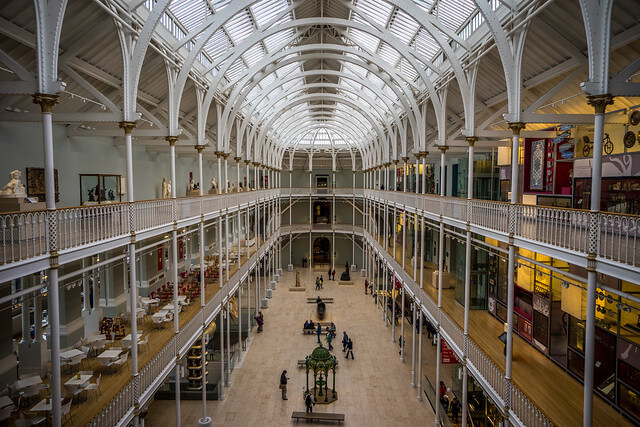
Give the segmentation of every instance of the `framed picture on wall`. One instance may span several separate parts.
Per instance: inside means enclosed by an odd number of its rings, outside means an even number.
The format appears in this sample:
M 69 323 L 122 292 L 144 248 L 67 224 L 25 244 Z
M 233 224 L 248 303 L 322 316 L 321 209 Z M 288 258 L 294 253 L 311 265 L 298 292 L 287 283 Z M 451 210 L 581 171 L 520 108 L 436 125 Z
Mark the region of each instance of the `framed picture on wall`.
M 33 198 L 37 198 L 39 202 L 46 202 L 45 187 L 45 173 L 44 168 L 28 167 L 26 169 L 27 195 Z M 58 173 L 57 169 L 54 169 L 55 201 L 59 203 L 59 196 Z
M 543 190 L 544 186 L 545 155 L 546 144 L 545 140 L 536 140 L 531 143 L 531 157 L 530 180 L 530 190 Z

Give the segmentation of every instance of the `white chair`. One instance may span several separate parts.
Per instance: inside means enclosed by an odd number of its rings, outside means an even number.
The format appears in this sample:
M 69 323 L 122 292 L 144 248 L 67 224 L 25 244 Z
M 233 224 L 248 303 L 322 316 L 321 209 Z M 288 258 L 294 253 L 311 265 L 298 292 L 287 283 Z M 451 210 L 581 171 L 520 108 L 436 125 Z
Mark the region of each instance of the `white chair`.
M 86 386 L 84 390 L 88 392 L 89 391 L 93 390 L 96 398 L 96 402 L 98 399 L 98 394 L 101 394 L 99 386 L 100 386 L 101 377 L 101 373 L 97 378 L 95 383 L 90 383 Z
M 62 418 L 64 421 L 64 418 L 68 415 L 71 422 L 72 424 L 73 422 L 70 411 L 72 400 L 69 400 L 68 402 L 62 405 L 61 412 Z
M 119 359 L 114 362 L 113 364 L 117 366 L 123 366 L 127 363 L 129 354 L 127 351 L 126 353 L 122 354 Z
M 74 366 L 80 365 L 85 357 L 84 353 L 71 358 L 67 363 L 70 367 L 72 370 Z
M 142 346 L 146 346 L 148 349 L 148 345 L 149 335 L 147 335 L 143 337 L 138 341 L 138 347 Z
M 121 341 L 122 348 L 126 349 L 130 349 L 132 345 L 132 342 L 130 341 Z

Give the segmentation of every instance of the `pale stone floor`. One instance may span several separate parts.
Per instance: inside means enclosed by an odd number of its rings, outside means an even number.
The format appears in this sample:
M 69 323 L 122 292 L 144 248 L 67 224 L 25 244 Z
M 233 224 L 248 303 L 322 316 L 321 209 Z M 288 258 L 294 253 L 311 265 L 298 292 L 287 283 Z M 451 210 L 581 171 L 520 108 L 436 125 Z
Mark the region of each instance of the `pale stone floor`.
M 317 344 L 316 335 L 303 335 L 301 331 L 305 319 L 315 318 L 315 305 L 306 303 L 306 297 L 334 297 L 336 302 L 328 305 L 325 320 L 334 320 L 338 331 L 333 353 L 339 361 L 336 377 L 337 402 L 327 405 L 316 404 L 313 411 L 343 413 L 347 416 L 345 424 L 353 426 L 423 426 L 433 423 L 434 414 L 427 400 L 417 401 L 417 389 L 411 387 L 411 326 L 407 324 L 404 331 L 407 336 L 405 362 L 399 361 L 398 344 L 391 341 L 391 326 L 384 327 L 381 309 L 375 306 L 370 295 L 364 296 L 364 280 L 357 276 L 352 286 L 338 285 L 337 281 L 325 281 L 324 290 L 315 291 L 315 276 L 326 275 L 325 269 L 314 270 L 300 269 L 301 283 L 307 287 L 306 292 L 290 292 L 288 288 L 295 282 L 295 273 L 285 272 L 269 303 L 271 307 L 263 311 L 265 322 L 264 330 L 261 334 L 251 333 L 254 338 L 241 368 L 235 370 L 231 376 L 232 386 L 226 389 L 226 401 L 207 401 L 207 413 L 213 420 L 213 425 L 229 425 L 246 426 L 290 424 L 292 411 L 304 411 L 302 392 L 305 385 L 305 370 L 297 367 L 297 361 L 309 354 Z M 144 423 L 148 426 L 175 425 L 175 401 L 155 401 L 150 407 Z M 202 401 L 181 401 L 181 425 L 195 427 L 202 414 Z M 345 360 L 340 341 L 344 329 L 354 341 L 354 360 Z M 288 390 L 289 400 L 283 401 L 278 387 L 280 374 L 285 368 L 290 378 Z M 428 371 L 435 355 L 425 335 L 423 343 L 423 366 Z M 400 336 L 400 327 L 396 326 L 396 337 Z

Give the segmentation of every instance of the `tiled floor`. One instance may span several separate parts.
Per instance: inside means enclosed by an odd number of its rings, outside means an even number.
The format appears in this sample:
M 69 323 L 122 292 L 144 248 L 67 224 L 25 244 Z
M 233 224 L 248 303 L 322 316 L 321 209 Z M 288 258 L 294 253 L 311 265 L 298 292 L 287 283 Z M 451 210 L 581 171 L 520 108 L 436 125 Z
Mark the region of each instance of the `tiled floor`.
M 303 335 L 301 331 L 304 321 L 315 314 L 315 304 L 306 304 L 306 297 L 334 297 L 337 302 L 327 305 L 327 317 L 337 324 L 339 342 L 344 329 L 353 338 L 355 360 L 345 360 L 338 341 L 333 352 L 339 362 L 336 377 L 336 389 L 339 396 L 338 401 L 328 405 L 316 405 L 314 411 L 344 413 L 348 425 L 385 426 L 389 425 L 422 426 L 433 422 L 433 411 L 427 401 L 417 402 L 417 390 L 411 387 L 411 327 L 406 327 L 407 342 L 405 363 L 399 361 L 398 345 L 391 342 L 391 326 L 385 329 L 380 310 L 373 305 L 371 297 L 363 295 L 363 282 L 358 278 L 352 286 L 339 285 L 333 281 L 325 281 L 324 290 L 315 291 L 313 283 L 316 275 L 325 274 L 324 270 L 301 269 L 301 282 L 308 287 L 306 292 L 291 292 L 287 289 L 295 282 L 295 273 L 285 273 L 270 302 L 270 308 L 263 311 L 265 318 L 264 332 L 256 334 L 241 368 L 231 375 L 232 386 L 226 389 L 226 401 L 207 401 L 207 414 L 213 418 L 214 425 L 281 425 L 291 423 L 291 411 L 304 411 L 302 392 L 305 382 L 305 370 L 297 368 L 296 362 L 312 352 L 317 343 L 315 335 Z M 151 405 L 145 420 L 146 426 L 169 425 L 175 423 L 175 401 L 157 401 Z M 181 401 L 181 425 L 195 426 L 202 413 L 202 401 Z M 289 400 L 282 401 L 278 387 L 280 373 L 287 368 L 289 377 Z

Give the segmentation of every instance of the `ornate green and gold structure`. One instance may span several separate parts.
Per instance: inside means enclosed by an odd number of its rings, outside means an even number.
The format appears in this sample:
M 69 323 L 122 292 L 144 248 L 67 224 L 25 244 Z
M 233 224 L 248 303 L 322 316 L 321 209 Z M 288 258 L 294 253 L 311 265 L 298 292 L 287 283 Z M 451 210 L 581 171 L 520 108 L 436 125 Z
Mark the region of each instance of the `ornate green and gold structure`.
M 337 365 L 337 359 L 330 353 L 328 349 L 320 345 L 305 359 L 306 373 L 306 393 L 312 393 L 315 399 L 316 403 L 325 404 L 331 403 L 337 399 L 337 393 L 335 389 L 335 372 Z M 333 377 L 333 385 L 331 390 L 328 389 L 328 377 L 331 370 Z M 311 370 L 313 374 L 313 386 L 310 390 L 309 383 L 309 374 Z

